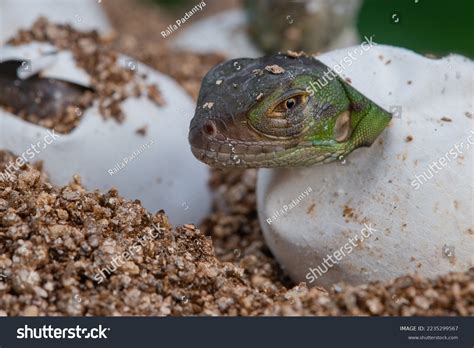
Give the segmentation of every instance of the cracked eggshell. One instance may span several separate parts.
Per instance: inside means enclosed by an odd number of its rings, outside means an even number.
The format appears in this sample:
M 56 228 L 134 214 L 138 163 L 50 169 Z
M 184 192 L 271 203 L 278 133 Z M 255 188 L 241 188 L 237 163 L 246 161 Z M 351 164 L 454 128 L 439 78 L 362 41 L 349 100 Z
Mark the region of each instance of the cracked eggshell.
M 268 245 L 282 266 L 296 282 L 304 281 L 311 286 L 318 285 L 329 286 L 337 282 L 356 284 L 389 279 L 409 273 L 416 273 L 429 277 L 454 271 L 464 271 L 473 266 L 474 258 L 473 153 L 474 145 L 473 110 L 474 64 L 470 59 L 455 55 L 436 60 L 426 58 L 404 49 L 386 46 L 376 46 L 359 56 L 341 75 L 351 80 L 354 87 L 384 108 L 395 113 L 390 125 L 370 148 L 359 148 L 341 162 L 294 169 L 267 169 L 259 171 L 257 192 L 259 219 Z M 332 67 L 353 51 L 354 47 L 317 56 L 327 65 Z M 353 239 L 355 247 L 349 248 L 350 238 L 361 235 L 365 224 L 375 229 L 362 243 Z M 312 190 L 299 199 L 296 206 L 272 220 L 270 224 L 266 221 L 303 193 Z M 438 169 L 429 170 L 433 163 L 438 163 Z M 330 260 L 323 263 L 329 254 L 336 263 Z M 344 255 L 334 252 L 343 248 Z
M 121 105 L 126 117 L 122 124 L 110 119 L 105 120 L 100 114 L 96 104 L 85 111 L 79 126 L 69 134 L 62 134 L 53 142 L 40 150 L 31 161 L 44 160 L 44 168 L 50 177 L 53 184 L 63 185 L 69 182 L 74 174 L 79 174 L 85 187 L 90 190 L 97 189 L 105 191 L 113 187 L 117 188 L 121 195 L 129 199 L 139 199 L 146 208 L 153 212 L 164 209 L 173 224 L 198 223 L 209 213 L 211 205 L 211 195 L 207 184 L 209 176 L 208 168 L 194 159 L 188 145 L 187 134 L 190 120 L 194 111 L 194 102 L 174 80 L 140 63 L 136 63 L 137 74 L 147 74 L 146 83 L 158 85 L 166 104 L 162 107 L 158 106 L 146 97 L 130 97 Z M 42 145 L 49 130 L 31 123 L 26 122 L 0 108 L 0 149 L 7 149 L 20 156 L 38 142 Z M 76 67 L 69 52 L 60 52 L 53 65 L 42 72 L 44 76 L 79 82 L 87 82 L 83 71 Z M 47 45 L 35 44 L 17 47 L 18 59 L 34 59 L 41 50 L 48 49 Z M 113 175 L 109 174 L 119 163 L 133 156 L 131 160 L 127 160 L 126 166 Z M 137 134 L 136 130 L 147 126 L 146 136 Z M 129 58 L 123 56 L 120 61 L 125 65 Z M 9 58 L 14 48 L 9 47 Z M 4 56 L 1 48 L 0 57 Z

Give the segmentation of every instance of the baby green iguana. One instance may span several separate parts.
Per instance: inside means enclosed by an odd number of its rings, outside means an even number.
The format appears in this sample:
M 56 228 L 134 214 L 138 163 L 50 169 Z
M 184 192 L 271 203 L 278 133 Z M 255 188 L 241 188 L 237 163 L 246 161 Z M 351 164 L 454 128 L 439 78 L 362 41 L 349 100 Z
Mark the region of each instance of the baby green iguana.
M 189 140 L 192 151 L 196 158 L 213 167 L 234 167 L 249 168 L 305 166 L 317 163 L 327 163 L 343 158 L 358 147 L 371 145 L 391 120 L 392 115 L 361 94 L 314 57 L 289 51 L 288 54 L 277 54 L 255 59 L 246 58 L 236 59 L 218 65 L 208 72 L 203 80 L 194 117 L 190 123 Z M 322 85 L 317 90 L 314 85 Z

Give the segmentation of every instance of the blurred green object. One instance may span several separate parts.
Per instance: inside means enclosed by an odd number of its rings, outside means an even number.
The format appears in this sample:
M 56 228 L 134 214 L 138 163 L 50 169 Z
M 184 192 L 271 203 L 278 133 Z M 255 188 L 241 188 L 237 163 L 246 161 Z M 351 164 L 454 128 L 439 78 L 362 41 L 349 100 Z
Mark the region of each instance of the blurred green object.
M 158 5 L 164 6 L 170 8 L 179 8 L 183 7 L 188 6 L 191 4 L 196 4 L 201 2 L 198 0 L 194 1 L 186 0 L 149 0 L 151 1 Z
M 244 0 L 244 6 L 247 14 L 250 38 L 266 53 L 273 53 L 288 50 L 298 51 L 303 50 L 310 53 L 327 50 L 336 39 L 349 27 L 353 27 L 361 0 Z
M 361 37 L 375 35 L 374 42 L 408 48 L 423 54 L 429 53 L 439 56 L 443 56 L 450 53 L 458 53 L 474 59 L 474 0 L 453 0 L 449 1 L 437 0 L 365 0 L 359 14 L 357 25 Z

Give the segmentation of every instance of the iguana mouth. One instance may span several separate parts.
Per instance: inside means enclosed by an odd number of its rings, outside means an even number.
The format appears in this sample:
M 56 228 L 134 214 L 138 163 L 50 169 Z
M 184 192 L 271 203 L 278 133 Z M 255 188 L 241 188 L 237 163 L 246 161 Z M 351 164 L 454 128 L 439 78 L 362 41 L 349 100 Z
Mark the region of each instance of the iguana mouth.
M 269 139 L 239 140 L 229 139 L 218 132 L 212 135 L 206 134 L 206 125 L 202 126 L 195 125 L 190 129 L 189 136 L 189 140 L 192 152 L 196 158 L 209 165 L 216 167 L 261 167 L 263 163 L 273 167 L 272 163 L 278 158 L 293 150 L 297 143 L 297 141 L 290 142 L 286 141 L 280 141 L 276 142 L 275 139 Z
M 316 147 L 303 147 L 295 151 L 295 148 L 275 148 L 274 151 L 265 153 L 263 152 L 243 153 L 238 153 L 232 152 L 232 146 L 229 146 L 231 152 L 222 152 L 214 150 L 210 148 L 204 149 L 191 145 L 191 149 L 194 156 L 201 161 L 213 167 L 224 168 L 266 168 L 298 166 L 303 166 L 311 164 L 324 163 L 328 163 L 336 160 L 346 153 L 343 151 L 322 151 Z
M 214 167 L 238 167 L 245 168 L 258 167 L 262 166 L 262 163 L 270 163 L 279 157 L 280 153 L 284 153 L 286 150 L 264 153 L 241 153 L 227 152 L 222 152 L 211 149 L 202 149 L 191 145 L 192 152 L 196 158 L 205 163 Z
M 233 139 L 223 134 L 222 124 L 218 122 L 207 124 L 201 124 L 195 121 L 190 128 L 189 135 L 189 141 L 193 155 L 199 160 L 213 167 L 224 168 L 266 168 L 300 166 L 321 163 L 329 163 L 345 155 L 348 151 L 344 148 L 335 149 L 334 147 L 318 146 L 308 143 L 306 146 L 304 141 L 298 137 L 291 139 L 284 139 L 266 138 L 249 129 L 256 138 L 248 139 L 248 133 L 246 139 Z

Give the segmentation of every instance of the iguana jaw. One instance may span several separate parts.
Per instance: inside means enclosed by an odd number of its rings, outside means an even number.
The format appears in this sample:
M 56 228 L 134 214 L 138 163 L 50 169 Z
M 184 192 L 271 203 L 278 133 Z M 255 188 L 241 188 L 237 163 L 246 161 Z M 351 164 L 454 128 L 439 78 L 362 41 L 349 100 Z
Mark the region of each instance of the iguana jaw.
M 328 163 L 334 161 L 340 157 L 346 151 L 335 152 L 329 149 L 321 151 L 314 147 L 304 147 L 297 149 L 292 148 L 268 153 L 261 153 L 257 154 L 251 153 L 247 153 L 239 154 L 200 149 L 192 145 L 191 150 L 196 158 L 212 167 L 223 168 L 271 168 L 280 167 L 303 166 L 319 163 Z
M 342 144 L 329 144 L 316 146 L 308 139 L 306 134 L 294 138 L 280 139 L 266 137 L 260 134 L 247 125 L 242 125 L 238 131 L 232 127 L 232 123 L 228 122 L 224 134 L 223 125 L 218 122 L 213 122 L 214 134 L 210 135 L 203 131 L 203 127 L 192 125 L 189 135 L 189 140 L 192 152 L 197 159 L 213 167 L 224 168 L 265 168 L 299 166 L 331 162 L 351 151 Z M 229 135 L 236 135 L 230 139 Z
M 189 138 L 192 152 L 197 159 L 213 167 L 233 167 L 246 168 L 273 167 L 282 166 L 281 159 L 291 154 L 298 143 L 299 139 L 286 140 L 266 138 L 262 136 L 246 125 L 242 125 L 238 131 L 239 135 L 234 138 L 229 138 L 229 133 L 232 134 L 232 124 L 226 125 L 226 135 L 215 125 L 214 135 L 210 135 L 203 131 L 202 127 L 195 127 L 190 129 Z

